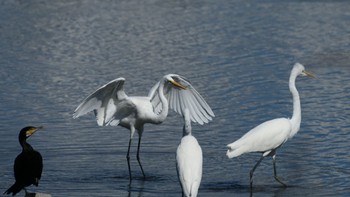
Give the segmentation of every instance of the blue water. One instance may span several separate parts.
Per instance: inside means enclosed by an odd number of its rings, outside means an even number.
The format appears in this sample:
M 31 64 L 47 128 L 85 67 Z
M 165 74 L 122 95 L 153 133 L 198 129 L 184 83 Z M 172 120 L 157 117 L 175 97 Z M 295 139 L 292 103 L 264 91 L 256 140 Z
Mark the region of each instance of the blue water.
M 146 95 L 151 87 L 165 74 L 176 73 L 185 76 L 203 96 L 212 108 L 217 117 L 207 125 L 193 125 L 193 133 L 201 145 L 204 156 L 203 177 L 198 196 L 249 196 L 249 172 L 261 155 L 253 153 L 229 160 L 226 156 L 226 146 L 263 121 L 279 117 L 290 117 L 292 113 L 292 100 L 288 88 L 289 73 L 294 63 L 299 62 L 316 75 L 316 79 L 298 78 L 297 84 L 302 104 L 302 120 L 300 132 L 277 151 L 277 168 L 279 175 L 290 187 L 283 188 L 273 179 L 272 160 L 267 157 L 255 171 L 253 196 L 350 196 L 350 133 L 350 25 L 350 3 L 346 1 L 241 1 L 220 0 L 216 1 L 163 0 L 141 1 L 0 1 L 0 107 L 2 111 L 0 118 L 0 178 L 0 190 L 5 191 L 14 181 L 12 169 L 14 157 L 21 151 L 16 138 L 20 129 L 28 125 L 42 125 L 46 128 L 28 140 L 44 156 L 44 170 L 39 187 L 28 190 L 60 196 L 181 196 L 181 189 L 177 179 L 175 163 L 175 152 L 182 135 L 182 118 L 174 112 L 170 113 L 166 121 L 160 125 L 146 125 L 142 143 L 141 158 L 147 178 L 143 180 L 136 159 L 136 139 L 131 149 L 133 181 L 130 186 L 125 156 L 130 132 L 120 127 L 98 127 L 92 114 L 72 120 L 72 112 L 82 100 L 98 87 L 113 79 L 120 77 L 126 78 L 125 90 L 128 95 Z

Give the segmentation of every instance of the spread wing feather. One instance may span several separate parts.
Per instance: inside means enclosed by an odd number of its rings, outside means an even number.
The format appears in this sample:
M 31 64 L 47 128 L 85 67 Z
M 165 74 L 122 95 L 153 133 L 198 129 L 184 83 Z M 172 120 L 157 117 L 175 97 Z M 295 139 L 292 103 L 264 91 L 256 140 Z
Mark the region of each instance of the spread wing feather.
M 201 124 L 207 123 L 212 120 L 215 115 L 210 107 L 203 98 L 191 84 L 184 78 L 178 75 L 172 76 L 175 81 L 181 84 L 187 88 L 184 90 L 174 86 L 170 83 L 164 83 L 164 94 L 167 99 L 169 103 L 169 107 L 181 115 L 183 115 L 186 108 L 188 108 L 190 112 L 190 119 L 194 122 Z M 156 91 L 159 86 L 159 82 L 150 90 L 149 97 L 152 103 L 155 113 L 159 114 L 161 112 L 162 108 L 161 102 L 159 96 L 158 91 Z
M 103 126 L 107 125 L 110 122 L 115 119 L 115 115 L 118 109 L 118 104 L 123 101 L 127 98 L 127 96 L 124 91 L 123 87 L 125 80 L 124 78 L 118 78 L 111 81 L 99 88 L 94 92 L 86 98 L 83 101 L 76 109 L 74 112 L 73 118 L 77 118 L 90 112 L 94 111 L 98 125 Z M 113 122 L 116 123 L 116 121 Z

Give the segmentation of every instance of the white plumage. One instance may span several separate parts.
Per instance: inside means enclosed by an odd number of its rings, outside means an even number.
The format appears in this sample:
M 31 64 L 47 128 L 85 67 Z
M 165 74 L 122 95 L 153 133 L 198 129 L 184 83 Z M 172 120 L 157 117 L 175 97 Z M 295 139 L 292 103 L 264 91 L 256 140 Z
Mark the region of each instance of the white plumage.
M 268 155 L 272 150 L 277 148 L 287 140 L 286 136 L 288 135 L 292 127 L 289 119 L 283 118 L 279 118 L 271 120 L 265 122 L 252 129 L 238 140 L 228 145 L 229 149 L 227 152 L 227 157 L 231 158 L 239 156 L 242 154 L 250 152 L 262 152 L 264 156 Z M 267 132 L 261 132 L 263 131 L 269 131 Z
M 239 139 L 232 143 L 227 145 L 228 149 L 227 152 L 227 156 L 231 158 L 239 156 L 242 154 L 252 152 L 261 152 L 262 156 L 253 168 L 250 173 L 250 183 L 252 188 L 252 177 L 254 172 L 256 168 L 260 163 L 264 157 L 268 156 L 272 156 L 273 160 L 274 174 L 275 179 L 280 183 L 285 186 L 286 186 L 277 176 L 275 159 L 276 149 L 283 145 L 287 140 L 291 138 L 299 131 L 301 120 L 301 110 L 299 94 L 297 90 L 295 85 L 295 81 L 298 75 L 303 75 L 311 77 L 315 77 L 312 74 L 306 71 L 303 65 L 296 63 L 293 67 L 290 77 L 289 82 L 289 88 L 291 93 L 293 97 L 293 115 L 291 119 L 283 118 L 279 118 L 267 121 L 259 125 L 252 129 L 244 135 Z
M 176 156 L 178 177 L 182 188 L 183 195 L 187 197 L 197 197 L 199 187 L 201 182 L 202 174 L 202 165 L 203 161 L 202 150 L 196 139 L 192 134 L 191 129 L 191 123 L 189 115 L 189 110 L 185 110 L 184 117 L 185 121 L 184 128 L 184 133 L 180 143 L 177 149 Z
M 156 85 L 151 88 L 148 96 L 136 96 L 128 97 L 124 91 L 125 78 L 120 78 L 113 80 L 99 88 L 86 98 L 83 101 L 75 110 L 73 117 L 77 118 L 94 110 L 98 126 L 105 126 L 109 125 L 114 126 L 118 125 L 130 129 L 130 136 L 127 157 L 130 179 L 131 181 L 131 174 L 129 156 L 131 141 L 136 130 L 139 136 L 137 155 L 137 159 L 143 175 L 145 176 L 139 157 L 140 144 L 144 126 L 145 123 L 160 124 L 165 120 L 168 114 L 169 106 L 182 116 L 185 108 L 189 108 L 189 116 L 192 121 L 201 124 L 209 122 L 215 116 L 210 107 L 202 97 L 187 80 L 180 76 L 175 74 L 167 74 Z

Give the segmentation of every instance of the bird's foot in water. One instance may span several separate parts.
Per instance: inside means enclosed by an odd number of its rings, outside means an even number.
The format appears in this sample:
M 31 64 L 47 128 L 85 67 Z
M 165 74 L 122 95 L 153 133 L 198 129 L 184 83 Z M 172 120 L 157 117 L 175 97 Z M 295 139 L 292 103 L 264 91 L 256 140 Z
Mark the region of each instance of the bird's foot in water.
M 283 187 L 287 187 L 287 185 L 283 182 L 282 182 L 278 176 L 274 176 L 275 180 L 280 183 Z
M 253 185 L 253 171 L 250 171 L 250 175 L 249 173 L 250 177 L 250 189 L 252 189 Z

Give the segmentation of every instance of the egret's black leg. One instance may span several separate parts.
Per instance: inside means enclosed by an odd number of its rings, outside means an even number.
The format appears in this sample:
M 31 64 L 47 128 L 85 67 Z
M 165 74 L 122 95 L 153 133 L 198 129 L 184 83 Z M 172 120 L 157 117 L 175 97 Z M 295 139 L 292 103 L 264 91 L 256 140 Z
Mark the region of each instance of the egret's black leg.
M 139 155 L 140 149 L 141 139 L 142 135 L 140 133 L 139 138 L 138 144 L 137 155 L 137 160 L 139 164 L 141 170 L 144 178 L 145 178 L 145 176 L 143 168 L 141 164 Z
M 255 170 L 264 158 L 264 156 L 262 156 L 258 161 L 255 166 L 254 166 L 250 172 L 250 187 L 252 190 L 253 178 L 253 174 Z
M 274 172 L 274 176 L 275 180 L 281 184 L 285 187 L 287 187 L 287 185 L 281 181 L 277 175 L 276 166 L 276 164 L 275 155 L 272 156 L 273 160 L 273 164 Z
M 130 162 L 130 155 L 129 157 L 130 150 L 132 139 L 131 137 L 129 141 L 128 151 L 126 157 L 128 164 L 129 176 L 130 184 L 132 179 L 131 173 Z

